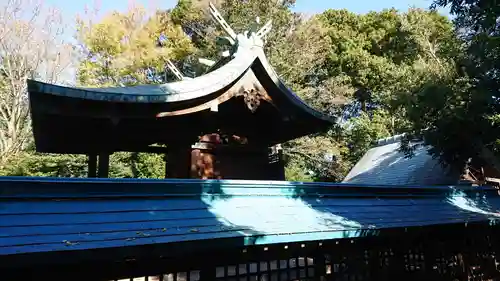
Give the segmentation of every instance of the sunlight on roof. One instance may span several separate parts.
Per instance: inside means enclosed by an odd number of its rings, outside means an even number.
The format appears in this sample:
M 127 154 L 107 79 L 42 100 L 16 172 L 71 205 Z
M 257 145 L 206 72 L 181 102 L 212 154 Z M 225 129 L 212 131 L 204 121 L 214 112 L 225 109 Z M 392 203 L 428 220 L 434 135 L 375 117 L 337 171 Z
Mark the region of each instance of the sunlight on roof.
M 287 233 L 341 230 L 357 228 L 361 228 L 360 224 L 356 222 L 334 214 L 330 211 L 324 211 L 318 210 L 313 207 L 299 198 L 268 196 L 263 196 L 259 197 L 233 197 L 226 199 L 214 199 L 216 200 L 205 199 L 208 206 L 208 210 L 218 217 L 224 223 L 228 225 L 246 226 L 251 229 L 253 233 L 264 234 Z
M 484 209 L 488 206 L 480 207 L 478 204 L 478 200 L 474 200 L 468 197 L 466 193 L 462 191 L 456 190 L 452 195 L 445 200 L 449 202 L 449 203 L 462 209 L 468 211 L 496 217 L 500 217 L 500 213 L 498 212 L 492 212 L 489 210 Z M 483 198 L 480 198 L 485 200 L 484 196 Z

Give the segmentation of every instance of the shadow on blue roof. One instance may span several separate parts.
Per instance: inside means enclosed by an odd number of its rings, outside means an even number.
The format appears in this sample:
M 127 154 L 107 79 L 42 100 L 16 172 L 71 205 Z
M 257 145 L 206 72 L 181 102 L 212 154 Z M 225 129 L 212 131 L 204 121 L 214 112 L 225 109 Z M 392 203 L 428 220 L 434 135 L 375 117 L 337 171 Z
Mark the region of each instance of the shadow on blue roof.
M 179 243 L 192 249 L 203 248 L 243 247 L 251 245 L 265 245 L 306 241 L 321 241 L 384 235 L 388 229 L 479 222 L 496 222 L 499 216 L 500 198 L 495 189 L 484 187 L 478 188 L 468 187 L 461 189 L 451 186 L 426 187 L 404 186 L 394 187 L 328 183 L 310 183 L 275 181 L 209 180 L 149 180 L 127 179 L 72 179 L 0 177 L 0 260 L 7 263 L 15 261 L 22 254 L 56 254 L 65 259 L 77 258 L 78 250 L 101 249 L 103 257 L 134 254 L 142 247 L 150 245 L 174 256 L 179 249 Z

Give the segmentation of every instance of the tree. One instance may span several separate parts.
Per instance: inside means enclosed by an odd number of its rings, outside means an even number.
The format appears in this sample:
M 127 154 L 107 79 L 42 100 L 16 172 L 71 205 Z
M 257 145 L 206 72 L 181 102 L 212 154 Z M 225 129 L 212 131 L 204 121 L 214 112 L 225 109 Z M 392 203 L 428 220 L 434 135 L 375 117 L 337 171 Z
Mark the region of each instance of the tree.
M 80 84 L 87 86 L 133 85 L 138 84 L 165 83 L 168 79 L 167 60 L 181 61 L 194 51 L 192 43 L 180 26 L 173 23 L 169 15 L 158 13 L 149 14 L 142 8 L 137 6 L 124 13 L 114 12 L 106 16 L 99 22 L 89 22 L 79 19 L 77 24 L 78 30 L 78 39 L 84 56 L 78 69 L 78 80 Z
M 340 147 L 344 147 L 341 160 L 345 161 L 344 166 L 352 167 L 373 144 L 377 139 L 407 132 L 411 126 L 407 106 L 411 90 L 422 87 L 426 82 L 450 72 L 452 58 L 457 48 L 457 41 L 450 21 L 433 11 L 418 9 L 411 9 L 404 14 L 392 9 L 388 9 L 381 12 L 373 12 L 363 15 L 359 15 L 343 10 L 327 10 L 319 16 L 326 28 L 332 42 L 328 58 L 324 67 L 328 74 L 325 84 L 331 85 L 328 89 L 333 93 L 341 93 L 350 102 L 344 106 L 335 108 L 341 127 L 334 135 Z M 326 94 L 315 103 L 325 100 L 333 100 L 339 94 Z
M 0 11 L 0 165 L 4 164 L 24 149 L 29 144 L 31 135 L 29 120 L 29 107 L 27 101 L 27 90 L 26 79 L 33 78 L 50 83 L 60 83 L 63 73 L 71 63 L 72 49 L 63 39 L 64 26 L 60 15 L 54 10 L 45 11 L 40 4 L 32 6 L 30 1 L 16 0 L 8 0 Z
M 347 152 L 347 148 L 333 136 L 334 130 L 324 134 L 320 134 L 304 137 L 290 141 L 283 146 L 286 166 L 286 172 L 287 180 L 304 181 L 341 181 L 350 168 L 349 162 L 344 158 Z
M 498 102 L 498 92 L 500 84 L 499 70 L 500 46 L 498 42 L 500 9 L 495 1 L 479 0 L 475 1 L 447 0 L 439 0 L 434 2 L 434 7 L 451 5 L 451 12 L 455 17 L 454 21 L 457 33 L 461 41 L 461 51 L 452 60 L 445 75 L 437 75 L 413 91 L 407 106 L 412 124 L 411 135 L 423 137 L 428 144 L 432 145 L 431 153 L 447 164 L 461 171 L 469 161 L 478 166 L 488 165 L 500 172 L 498 161 L 500 150 L 499 132 L 500 108 Z M 411 147 L 407 147 L 406 152 L 411 154 Z
M 411 9 L 406 13 L 398 13 L 394 8 L 380 12 L 372 12 L 365 15 L 357 15 L 344 10 L 327 10 L 321 15 L 321 19 L 329 29 L 332 45 L 327 67 L 329 76 L 349 85 L 354 88 L 353 94 L 358 90 L 368 91 L 371 95 L 371 102 L 388 108 L 392 106 L 391 101 L 396 93 L 419 82 L 411 81 L 418 64 L 425 67 L 422 62 L 427 63 L 433 60 L 440 61 L 442 56 L 447 56 L 450 42 L 454 36 L 452 23 L 444 17 L 435 12 L 418 9 Z

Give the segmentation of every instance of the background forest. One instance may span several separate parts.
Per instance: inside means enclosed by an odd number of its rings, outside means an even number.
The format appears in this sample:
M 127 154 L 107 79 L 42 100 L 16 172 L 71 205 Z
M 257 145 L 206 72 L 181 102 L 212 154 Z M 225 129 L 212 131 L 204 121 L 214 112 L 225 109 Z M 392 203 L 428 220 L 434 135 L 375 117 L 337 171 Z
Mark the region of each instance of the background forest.
M 286 84 L 315 108 L 337 117 L 339 123 L 327 133 L 306 137 L 283 144 L 285 154 L 287 179 L 305 181 L 340 181 L 377 139 L 407 133 L 402 146 L 408 157 L 413 156 L 409 140 L 422 137 L 434 148 L 429 152 L 451 166 L 461 169 L 470 158 L 490 158 L 494 164 L 500 153 L 500 109 L 497 97 L 500 86 L 500 7 L 492 0 L 436 0 L 430 9 L 411 9 L 403 13 L 393 9 L 357 15 L 346 10 L 327 10 L 320 14 L 308 16 L 293 12 L 294 0 L 273 1 L 263 0 L 219 0 L 214 2 L 230 25 L 237 31 L 248 30 L 258 16 L 261 23 L 273 19 L 273 30 L 267 37 L 266 52 L 272 64 Z M 147 11 L 139 7 L 133 7 L 126 13 L 116 12 L 97 19 L 89 12 L 77 20 L 75 40 L 67 42 L 60 15 L 54 11 L 46 12 L 39 6 L 29 6 L 21 0 L 9 0 L 9 4 L 0 12 L 0 175 L 19 175 L 86 177 L 86 156 L 47 155 L 34 152 L 25 82 L 28 77 L 52 83 L 69 83 L 67 72 L 76 71 L 76 85 L 90 87 L 160 83 L 175 79 L 165 68 L 168 58 L 187 76 L 194 76 L 205 67 L 197 62 L 199 58 L 217 59 L 220 55 L 216 46 L 216 37 L 222 35 L 208 15 L 208 0 L 180 0 L 172 10 Z M 162 178 L 165 161 L 161 155 L 137 153 L 116 153 L 111 157 L 110 176 Z M 454 22 L 431 8 L 450 6 Z

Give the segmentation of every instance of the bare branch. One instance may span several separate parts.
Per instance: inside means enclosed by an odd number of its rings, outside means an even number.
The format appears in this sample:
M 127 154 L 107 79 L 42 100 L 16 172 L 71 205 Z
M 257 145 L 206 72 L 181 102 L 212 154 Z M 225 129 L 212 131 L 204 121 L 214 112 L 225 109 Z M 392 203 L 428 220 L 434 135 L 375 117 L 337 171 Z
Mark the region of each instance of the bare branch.
M 56 83 L 62 74 L 71 63 L 72 51 L 61 37 L 64 31 L 62 18 L 56 9 L 43 9 L 42 4 L 29 0 L 8 0 L 6 6 L 0 9 L 0 164 L 19 152 L 25 147 L 30 139 L 29 110 L 27 99 L 27 90 L 26 79 L 35 77 L 40 80 L 50 83 Z

